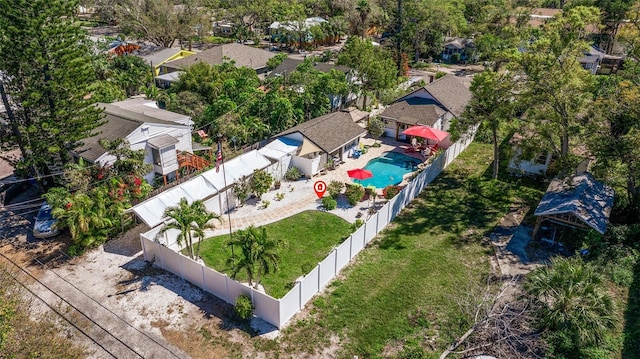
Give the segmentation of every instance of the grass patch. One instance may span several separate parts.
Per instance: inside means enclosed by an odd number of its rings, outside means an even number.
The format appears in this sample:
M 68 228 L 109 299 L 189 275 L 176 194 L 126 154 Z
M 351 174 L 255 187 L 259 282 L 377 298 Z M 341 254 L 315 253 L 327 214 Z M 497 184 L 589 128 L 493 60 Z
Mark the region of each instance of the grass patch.
M 326 257 L 332 248 L 340 244 L 351 232 L 351 226 L 348 222 L 333 214 L 319 211 L 306 211 L 266 226 L 268 235 L 273 238 L 280 238 L 285 241 L 285 245 L 278 252 L 280 259 L 278 272 L 261 277 L 261 283 L 268 294 L 276 298 L 280 298 L 288 292 L 296 279 L 312 270 L 316 265 Z M 224 235 L 206 239 L 202 244 L 200 254 L 206 265 L 221 272 L 229 274 L 230 270 L 226 263 L 232 251 L 224 246 L 224 242 L 228 239 L 230 235 Z M 246 281 L 246 275 L 242 272 L 237 278 L 242 281 Z
M 392 356 L 421 347 L 430 355 L 438 353 L 454 339 L 467 330 L 473 313 L 463 308 L 478 298 L 473 296 L 484 286 L 489 269 L 489 259 L 492 249 L 482 243 L 483 234 L 490 232 L 515 201 L 535 205 L 543 193 L 539 190 L 523 186 L 517 181 L 490 180 L 491 145 L 473 144 L 414 200 L 376 240 L 377 246 L 363 251 L 355 264 L 347 269 L 343 280 L 333 283 L 328 294 L 313 302 L 318 308 L 317 315 L 302 322 L 293 324 L 285 333 L 284 342 L 305 352 L 322 350 L 313 344 L 314 340 L 323 343 L 326 329 L 343 339 L 338 357 L 350 357 L 357 355 L 364 357 Z

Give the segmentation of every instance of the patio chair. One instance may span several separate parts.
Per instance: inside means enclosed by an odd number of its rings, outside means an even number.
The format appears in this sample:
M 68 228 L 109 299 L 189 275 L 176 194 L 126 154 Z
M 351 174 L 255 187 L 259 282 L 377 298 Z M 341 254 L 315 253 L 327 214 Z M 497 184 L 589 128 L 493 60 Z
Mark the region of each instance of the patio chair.
M 415 147 L 411 146 L 407 148 L 402 152 L 407 153 L 414 153 L 420 151 Z
M 203 130 L 198 130 L 197 133 L 200 137 L 202 139 L 206 139 L 208 138 L 208 134 Z

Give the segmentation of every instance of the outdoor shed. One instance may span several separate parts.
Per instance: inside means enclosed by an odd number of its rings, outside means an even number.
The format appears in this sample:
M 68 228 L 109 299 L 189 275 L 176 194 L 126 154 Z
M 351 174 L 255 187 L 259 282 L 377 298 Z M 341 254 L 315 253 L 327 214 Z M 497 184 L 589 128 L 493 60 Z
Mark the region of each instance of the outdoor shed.
M 542 222 L 546 221 L 557 224 L 585 230 L 591 228 L 602 234 L 605 233 L 614 200 L 614 190 L 593 178 L 587 171 L 567 179 L 555 178 L 550 184 L 534 213 L 537 218 L 533 234 L 534 239 Z

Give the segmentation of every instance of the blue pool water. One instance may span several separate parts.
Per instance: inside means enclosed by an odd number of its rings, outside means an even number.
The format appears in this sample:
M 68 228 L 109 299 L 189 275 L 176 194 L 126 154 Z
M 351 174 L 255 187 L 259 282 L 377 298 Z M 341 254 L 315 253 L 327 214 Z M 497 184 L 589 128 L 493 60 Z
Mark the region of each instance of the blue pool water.
M 372 185 L 379 189 L 381 189 L 389 185 L 396 185 L 402 182 L 403 176 L 416 170 L 418 165 L 421 161 L 401 153 L 393 152 L 385 152 L 382 156 L 369 161 L 364 168 L 372 172 L 374 177 L 362 181 L 354 180 L 354 182 L 359 183 L 366 187 Z

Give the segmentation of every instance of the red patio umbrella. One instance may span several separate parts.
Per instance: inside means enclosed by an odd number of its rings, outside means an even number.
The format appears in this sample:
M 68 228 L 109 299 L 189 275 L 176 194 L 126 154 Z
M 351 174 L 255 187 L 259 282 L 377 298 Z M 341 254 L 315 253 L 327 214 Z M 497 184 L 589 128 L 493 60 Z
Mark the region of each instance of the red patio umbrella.
M 445 139 L 450 133 L 443 131 L 430 127 L 422 125 L 417 125 L 408 128 L 402 132 L 404 133 L 402 134 L 421 137 L 439 142 Z
M 348 170 L 347 173 L 350 178 L 361 180 L 367 179 L 373 177 L 373 175 L 371 171 L 363 169 L 357 168 L 359 169 Z

